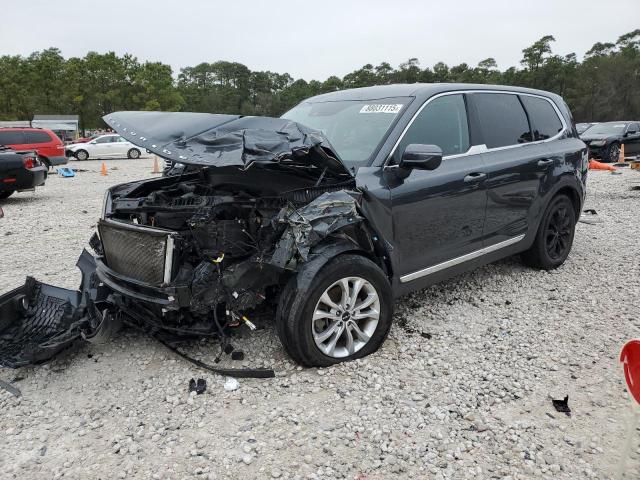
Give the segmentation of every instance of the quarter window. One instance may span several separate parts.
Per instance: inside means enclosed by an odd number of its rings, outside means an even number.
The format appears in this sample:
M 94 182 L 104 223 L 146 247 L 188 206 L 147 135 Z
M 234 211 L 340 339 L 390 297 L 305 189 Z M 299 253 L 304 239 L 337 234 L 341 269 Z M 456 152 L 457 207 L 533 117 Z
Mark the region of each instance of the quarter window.
M 494 148 L 531 142 L 532 137 L 527 117 L 523 107 L 517 95 L 509 94 L 485 93 L 472 94 L 477 108 L 478 116 L 486 148 Z
M 549 101 L 541 98 L 522 95 L 521 99 L 527 111 L 532 127 L 534 140 L 544 140 L 555 136 L 564 128 L 555 110 Z
M 444 156 L 465 153 L 469 148 L 469 134 L 465 102 L 462 94 L 444 95 L 432 101 L 419 113 L 403 137 L 396 151 L 401 156 L 407 146 L 411 144 L 430 144 L 439 146 L 442 150 Z M 400 162 L 397 156 L 394 161 Z

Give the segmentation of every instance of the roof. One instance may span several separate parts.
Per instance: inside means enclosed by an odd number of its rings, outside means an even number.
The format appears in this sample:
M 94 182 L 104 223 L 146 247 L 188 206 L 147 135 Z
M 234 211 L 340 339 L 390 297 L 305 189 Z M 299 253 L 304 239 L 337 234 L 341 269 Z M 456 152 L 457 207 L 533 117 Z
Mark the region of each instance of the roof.
M 475 84 L 453 83 L 416 83 L 412 84 L 395 84 L 366 87 L 344 90 L 322 94 L 305 100 L 305 102 L 339 101 L 344 100 L 367 100 L 380 99 L 394 97 L 416 97 L 427 98 L 435 94 L 447 91 L 464 90 L 500 90 L 525 93 L 532 93 L 545 96 L 556 97 L 556 95 L 549 92 L 527 88 L 501 85 Z
M 46 120 L 63 121 L 61 122 L 68 121 L 79 121 L 79 115 L 47 115 L 37 114 L 33 116 L 33 120 Z

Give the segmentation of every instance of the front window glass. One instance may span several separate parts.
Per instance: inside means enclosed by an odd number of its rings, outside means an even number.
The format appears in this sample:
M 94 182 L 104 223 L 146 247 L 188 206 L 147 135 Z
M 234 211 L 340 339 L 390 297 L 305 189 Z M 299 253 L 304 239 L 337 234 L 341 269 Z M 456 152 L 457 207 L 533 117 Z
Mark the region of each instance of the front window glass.
M 416 117 L 402 139 L 394 155 L 394 160 L 397 164 L 408 144 L 415 144 L 436 145 L 441 148 L 444 156 L 459 154 L 466 152 L 470 147 L 468 125 L 465 102 L 462 94 L 454 94 L 437 98 L 426 105 Z
M 308 102 L 298 105 L 281 117 L 294 121 L 313 129 L 320 130 L 327 138 L 341 160 L 349 167 L 356 167 L 368 165 L 371 157 L 379 144 L 383 141 L 393 122 L 401 112 L 411 98 L 405 97 L 396 97 L 376 100 L 356 101 Z
M 613 122 L 614 123 L 601 123 L 594 125 L 588 129 L 589 136 L 594 134 L 599 135 L 618 135 L 623 134 L 626 126 L 626 124 Z

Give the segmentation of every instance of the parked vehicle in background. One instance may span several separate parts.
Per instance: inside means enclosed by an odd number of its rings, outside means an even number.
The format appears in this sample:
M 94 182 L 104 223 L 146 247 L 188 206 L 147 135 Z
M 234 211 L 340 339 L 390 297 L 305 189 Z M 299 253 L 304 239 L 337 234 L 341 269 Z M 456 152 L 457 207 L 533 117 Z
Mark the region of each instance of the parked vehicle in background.
M 0 145 L 4 145 L 18 151 L 26 151 L 35 150 L 41 163 L 48 168 L 54 166 L 66 164 L 68 160 L 65 154 L 65 148 L 61 139 L 52 131 L 48 129 L 27 127 L 12 127 L 8 128 L 0 128 Z
M 69 143 L 69 144 L 86 143 L 91 141 L 104 134 L 95 134 L 88 136 L 79 138 L 74 141 Z
M 594 125 L 584 132 L 580 137 L 589 147 L 589 152 L 591 157 L 599 158 L 606 162 L 616 162 L 619 158 L 621 145 L 625 146 L 625 155 L 632 156 L 640 154 L 640 122 L 630 121 L 620 121 L 616 122 L 605 122 Z
M 166 329 L 168 334 L 220 335 L 261 308 L 275 307 L 276 330 L 289 356 L 305 366 L 325 366 L 371 354 L 384 342 L 391 324 L 394 299 L 479 266 L 517 253 L 531 267 L 548 270 L 562 266 L 571 251 L 575 228 L 585 197 L 588 160 L 586 145 L 578 138 L 567 104 L 557 94 L 515 87 L 442 83 L 380 86 L 328 93 L 304 101 L 279 118 L 178 112 L 118 112 L 103 117 L 106 123 L 124 137 L 159 156 L 188 166 L 192 172 L 117 185 L 107 190 L 97 234 L 89 241 L 97 255 L 84 251 L 78 263 L 85 279 L 82 293 L 65 291 L 64 297 L 91 299 L 76 308 L 74 319 L 85 318 L 89 338 L 94 327 L 108 330 L 123 316 L 144 330 Z M 21 293 L 17 291 L 4 297 L 13 302 Z
M 4 200 L 17 191 L 32 190 L 37 186 L 44 185 L 47 175 L 47 168 L 39 159 L 36 151 L 16 151 L 6 146 L 0 145 L 0 200 Z
M 576 129 L 579 135 L 583 133 L 589 128 L 594 125 L 598 123 L 599 122 L 589 122 L 585 123 L 580 123 L 576 124 Z
M 75 143 L 66 146 L 66 152 L 67 156 L 73 156 L 78 160 L 84 161 L 90 158 L 94 159 L 103 158 L 126 157 L 132 159 L 136 159 L 140 157 L 145 150 L 130 142 L 121 136 L 116 134 L 106 134 L 93 139 L 85 143 Z

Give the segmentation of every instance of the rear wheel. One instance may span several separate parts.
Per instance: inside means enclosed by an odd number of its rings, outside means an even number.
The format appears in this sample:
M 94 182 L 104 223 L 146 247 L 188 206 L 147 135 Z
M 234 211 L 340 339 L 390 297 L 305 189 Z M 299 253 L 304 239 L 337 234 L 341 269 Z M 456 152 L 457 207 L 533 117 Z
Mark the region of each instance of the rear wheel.
M 296 362 L 308 366 L 326 366 L 363 357 L 376 351 L 386 338 L 391 324 L 393 306 L 389 282 L 383 271 L 373 261 L 358 255 L 341 255 L 320 269 L 305 291 L 296 290 L 296 278 L 292 280 L 283 293 L 277 315 L 278 333 L 285 349 Z
M 574 237 L 576 221 L 576 213 L 572 202 L 566 195 L 562 194 L 553 198 L 547 208 L 541 222 L 534 242 L 531 248 L 521 255 L 524 263 L 535 268 L 547 270 L 555 269 L 564 263 L 570 252 Z
M 89 157 L 89 155 L 87 151 L 82 149 L 77 151 L 74 154 L 77 160 L 84 161 L 88 159 Z
M 43 166 L 45 166 L 47 170 L 50 170 L 51 166 L 50 162 L 46 158 L 42 157 L 39 157 L 39 159 Z
M 127 153 L 127 157 L 130 159 L 137 159 L 141 156 L 141 152 L 138 150 L 134 148 L 131 148 Z
M 0 192 L 0 200 L 5 199 L 12 195 L 15 191 L 2 191 L 4 192 Z

